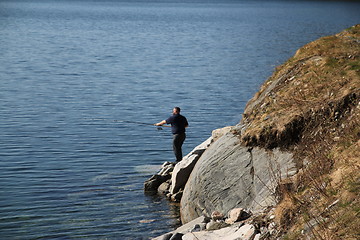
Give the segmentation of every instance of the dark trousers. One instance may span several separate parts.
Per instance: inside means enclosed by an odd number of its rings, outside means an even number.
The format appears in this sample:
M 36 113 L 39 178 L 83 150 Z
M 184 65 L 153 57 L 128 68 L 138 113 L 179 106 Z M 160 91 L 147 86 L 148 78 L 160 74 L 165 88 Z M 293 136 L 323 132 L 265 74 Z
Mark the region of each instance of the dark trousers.
M 185 142 L 186 135 L 185 133 L 181 133 L 179 134 L 174 134 L 173 137 L 173 149 L 176 159 L 177 163 L 178 162 L 182 160 L 182 147 L 184 140 Z

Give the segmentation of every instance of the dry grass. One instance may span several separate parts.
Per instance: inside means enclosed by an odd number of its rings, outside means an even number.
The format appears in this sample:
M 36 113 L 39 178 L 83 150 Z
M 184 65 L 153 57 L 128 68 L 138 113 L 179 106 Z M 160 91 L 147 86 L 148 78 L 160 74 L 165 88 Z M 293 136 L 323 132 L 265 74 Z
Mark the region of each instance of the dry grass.
M 292 188 L 284 188 L 279 193 L 281 201 L 276 208 L 276 219 L 283 239 L 360 239 L 360 197 L 360 43 L 360 24 L 333 36 L 325 37 L 306 45 L 284 64 L 276 69 L 275 73 L 264 84 L 259 92 L 249 103 L 244 113 L 243 122 L 248 126 L 241 135 L 242 141 L 245 145 L 270 148 L 281 147 L 293 152 L 301 169 L 292 184 Z
M 295 56 L 277 69 L 273 76 L 268 79 L 259 92 L 249 103 L 244 113 L 243 122 L 251 124 L 242 135 L 243 141 L 249 145 L 259 145 L 263 142 L 261 138 L 268 140 L 265 135 L 269 135 L 281 142 L 281 135 L 291 121 L 301 116 L 318 111 L 326 104 L 330 104 L 338 101 L 353 92 L 359 93 L 360 85 L 360 25 L 334 36 L 322 38 L 306 45 L 297 52 Z

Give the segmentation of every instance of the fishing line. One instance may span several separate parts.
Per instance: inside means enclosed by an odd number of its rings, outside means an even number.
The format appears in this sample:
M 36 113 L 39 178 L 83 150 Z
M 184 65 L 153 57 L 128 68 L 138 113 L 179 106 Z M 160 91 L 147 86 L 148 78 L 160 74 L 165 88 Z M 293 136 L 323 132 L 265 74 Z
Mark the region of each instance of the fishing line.
M 157 126 L 156 125 L 149 123 L 135 121 L 123 120 L 114 120 L 99 118 L 94 118 L 89 120 L 96 121 L 110 121 L 118 123 L 126 123 L 142 125 L 152 126 L 156 126 L 157 128 L 157 130 L 163 130 L 162 126 L 163 127 L 172 127 L 167 125 Z
M 147 125 L 156 126 L 153 124 L 147 123 L 134 121 L 120 120 L 114 120 L 114 122 L 127 123 L 142 125 Z M 160 126 L 157 126 L 157 130 L 162 130 L 164 129 Z M 166 127 L 171 127 L 169 126 L 163 126 Z

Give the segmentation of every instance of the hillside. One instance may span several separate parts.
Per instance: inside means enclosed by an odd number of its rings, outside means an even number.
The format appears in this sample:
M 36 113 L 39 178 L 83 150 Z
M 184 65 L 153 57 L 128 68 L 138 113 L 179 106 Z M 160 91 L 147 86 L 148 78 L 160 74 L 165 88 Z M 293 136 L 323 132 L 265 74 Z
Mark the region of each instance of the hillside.
M 335 35 L 321 38 L 300 48 L 293 57 L 277 68 L 274 73 L 262 86 L 258 93 L 248 102 L 241 121 L 238 125 L 215 130 L 210 138 L 198 146 L 177 164 L 163 169 L 159 174 L 154 176 L 145 186 L 152 185 L 155 191 L 159 190 L 175 201 L 180 201 L 181 220 L 184 226 L 168 234 L 161 236 L 155 239 L 168 239 L 172 236 L 184 236 L 178 239 L 241 239 L 245 240 L 262 239 L 359 239 L 360 211 L 360 77 L 360 24 Z M 165 185 L 158 181 L 162 179 L 166 180 Z
M 360 211 L 359 195 L 360 187 L 360 56 L 360 24 L 333 36 L 325 37 L 306 45 L 297 51 L 296 55 L 277 68 L 275 72 L 263 85 L 261 89 L 248 104 L 242 121 L 247 127 L 241 134 L 242 143 L 248 146 L 259 146 L 270 149 L 277 147 L 293 152 L 297 163 L 301 170 L 291 182 L 287 181 L 278 193 L 281 201 L 276 208 L 276 221 L 282 228 L 282 233 L 288 232 L 286 239 L 301 239 L 301 231 L 305 226 L 316 222 L 317 227 L 312 232 L 316 239 L 358 239 L 360 233 L 358 227 L 360 223 L 359 217 Z

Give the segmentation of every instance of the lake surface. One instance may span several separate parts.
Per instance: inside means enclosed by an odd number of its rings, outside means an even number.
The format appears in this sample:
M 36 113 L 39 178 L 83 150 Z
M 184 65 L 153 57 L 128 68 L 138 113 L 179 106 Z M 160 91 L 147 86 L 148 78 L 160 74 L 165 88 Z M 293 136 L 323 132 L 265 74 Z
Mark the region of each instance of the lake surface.
M 36 0 L 32 1 L 0 1 L 0 234 L 2 239 L 147 239 L 172 230 L 177 224 L 177 207 L 162 198 L 144 195 L 143 182 L 158 170 L 163 161 L 174 161 L 171 145 L 172 136 L 168 128 L 158 130 L 152 126 L 127 123 L 123 121 L 154 123 L 167 118 L 174 106 L 180 106 L 190 125 L 183 151 L 187 153 L 210 136 L 212 130 L 239 122 L 246 103 L 271 74 L 274 68 L 293 55 L 299 47 L 320 37 L 333 34 L 360 22 L 360 4 L 344 2 L 276 1 L 96 1 L 87 0 L 75 1 Z

